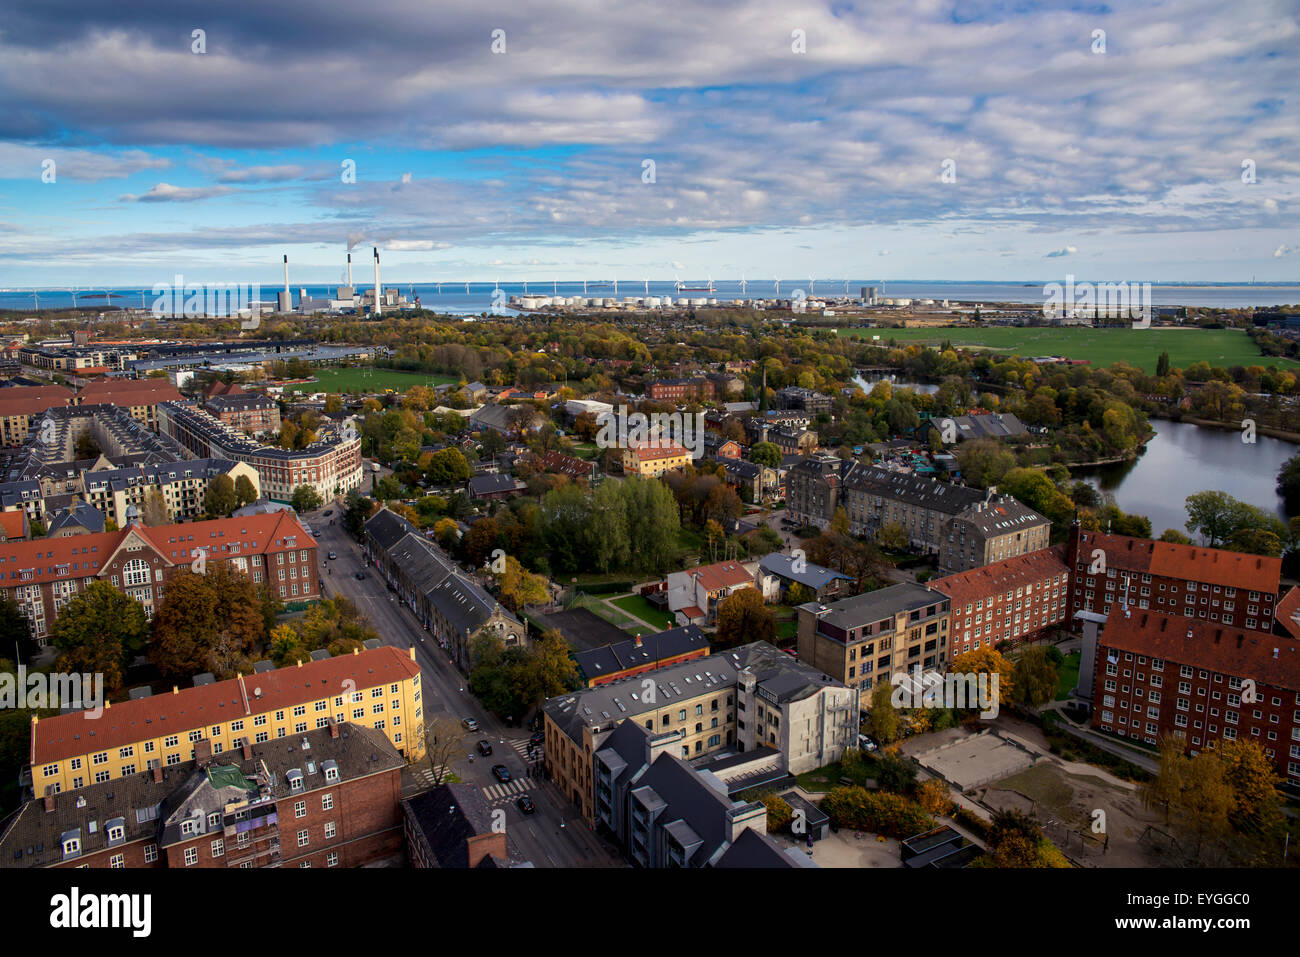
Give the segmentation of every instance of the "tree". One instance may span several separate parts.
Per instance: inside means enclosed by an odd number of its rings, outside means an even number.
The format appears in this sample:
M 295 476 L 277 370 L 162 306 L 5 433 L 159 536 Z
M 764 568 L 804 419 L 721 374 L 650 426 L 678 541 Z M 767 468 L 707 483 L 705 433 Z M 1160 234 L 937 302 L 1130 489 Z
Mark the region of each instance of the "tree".
M 883 550 L 897 553 L 906 551 L 909 545 L 907 533 L 900 523 L 890 522 L 882 525 L 875 534 L 875 542 Z
M 234 482 L 229 475 L 221 474 L 211 479 L 204 493 L 203 500 L 203 507 L 207 517 L 212 518 L 228 517 L 239 505 Z
M 997 676 L 999 705 L 1011 705 L 1015 699 L 1014 693 L 1015 683 L 1015 667 L 1013 663 L 992 647 L 985 647 L 968 652 L 955 658 L 950 665 L 950 672 L 955 675 L 978 675 L 985 674 Z
M 376 504 L 354 489 L 348 493 L 343 514 L 343 525 L 354 538 L 361 539 L 364 533 L 364 524 L 376 509 Z
M 425 732 L 426 745 L 434 786 L 442 784 L 448 773 L 453 756 L 464 749 L 462 736 L 463 728 L 458 720 L 441 714 L 426 721 Z
M 1292 515 L 1300 514 L 1300 452 L 1285 462 L 1280 469 L 1277 479 L 1277 491 L 1284 501 L 1286 513 Z
M 251 480 L 245 475 L 239 475 L 235 481 L 235 495 L 241 507 L 256 501 L 258 497 L 258 493 Z
M 1039 647 L 1027 647 L 1016 660 L 1014 668 L 1014 684 L 1016 700 L 1022 704 L 1036 708 L 1054 699 L 1058 690 L 1059 682 L 1057 669 L 1048 656 L 1047 648 Z
M 898 712 L 892 701 L 892 685 L 885 681 L 877 681 L 871 696 L 871 707 L 867 720 L 872 735 L 880 745 L 888 745 L 897 740 L 900 732 L 900 722 Z
M 463 453 L 457 448 L 447 448 L 433 454 L 426 472 L 426 479 L 431 485 L 440 486 L 460 484 L 469 480 L 471 473 L 470 467 Z
M 291 505 L 296 512 L 301 513 L 312 511 L 322 506 L 323 501 L 320 495 L 312 485 L 299 485 L 293 491 L 291 497 Z
M 142 504 L 141 519 L 147 527 L 154 527 L 171 524 L 171 516 L 162 492 L 156 488 L 150 488 L 146 493 Z
M 526 604 L 540 604 L 546 602 L 550 596 L 548 581 L 544 576 L 533 573 L 524 568 L 517 559 L 508 555 L 505 559 L 506 569 L 498 578 L 499 594 L 503 604 L 515 613 L 520 612 Z
M 767 820 L 766 829 L 768 834 L 779 833 L 788 829 L 793 817 L 793 808 L 775 791 L 768 791 L 759 796 L 759 800 L 764 804 L 767 810 Z
M 151 662 L 166 676 L 188 676 L 208 670 L 220 677 L 230 677 L 251 663 L 250 656 L 266 637 L 261 598 L 255 585 L 246 575 L 230 569 L 224 562 L 209 561 L 204 575 L 184 571 L 170 580 L 153 620 L 153 640 L 149 652 Z
M 742 588 L 720 602 L 717 614 L 717 630 L 714 642 L 714 648 L 723 649 L 756 641 L 774 642 L 776 635 L 775 619 L 765 605 L 762 593 L 755 588 Z
M 61 652 L 56 661 L 56 670 L 60 672 L 103 673 L 105 690 L 113 695 L 124 687 L 126 669 L 133 657 L 144 648 L 149 634 L 148 620 L 139 602 L 119 591 L 108 581 L 93 582 L 69 602 L 58 615 L 51 632 L 51 641 Z
M 754 444 L 749 451 L 749 460 L 756 464 L 775 468 L 779 466 L 783 457 L 779 447 L 775 443 L 763 441 Z
M 1156 378 L 1163 378 L 1169 375 L 1170 369 L 1170 358 L 1168 352 L 1162 351 L 1159 356 L 1157 361 L 1156 374 Z

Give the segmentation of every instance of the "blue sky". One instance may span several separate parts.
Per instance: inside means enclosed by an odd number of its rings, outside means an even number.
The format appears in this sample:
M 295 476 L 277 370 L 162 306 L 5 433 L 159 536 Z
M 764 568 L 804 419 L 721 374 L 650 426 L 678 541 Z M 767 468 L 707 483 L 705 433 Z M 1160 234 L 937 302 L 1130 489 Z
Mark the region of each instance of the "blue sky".
M 417 0 L 235 2 L 46 0 L 9 11 L 0 27 L 0 286 L 151 284 L 181 272 L 190 280 L 279 281 L 281 254 L 289 254 L 295 283 L 337 282 L 348 246 L 381 248 L 390 281 L 519 280 L 823 277 L 979 280 L 1122 279 L 1295 281 L 1300 275 L 1300 134 L 1295 66 L 1300 34 L 1295 5 L 1280 2 L 1087 4 L 718 2 L 714 3 L 500 2 L 449 5 Z

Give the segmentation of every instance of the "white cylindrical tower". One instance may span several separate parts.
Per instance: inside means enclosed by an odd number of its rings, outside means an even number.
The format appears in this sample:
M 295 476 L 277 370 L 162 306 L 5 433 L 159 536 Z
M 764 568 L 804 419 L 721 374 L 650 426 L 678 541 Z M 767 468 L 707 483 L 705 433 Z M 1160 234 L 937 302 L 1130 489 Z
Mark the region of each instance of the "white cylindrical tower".
M 375 314 L 382 314 L 382 290 L 380 276 L 380 259 L 377 248 L 373 246 L 374 275 Z

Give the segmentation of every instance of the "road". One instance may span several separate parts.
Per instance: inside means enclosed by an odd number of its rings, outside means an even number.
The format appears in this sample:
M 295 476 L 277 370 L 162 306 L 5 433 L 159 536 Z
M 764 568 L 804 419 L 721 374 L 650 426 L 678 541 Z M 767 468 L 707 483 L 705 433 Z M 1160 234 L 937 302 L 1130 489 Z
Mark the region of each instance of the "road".
M 526 745 L 531 733 L 525 728 L 509 727 L 490 713 L 468 692 L 466 681 L 432 637 L 371 567 L 365 567 L 361 548 L 342 527 L 340 502 L 331 502 L 318 511 L 301 516 L 311 527 L 318 546 L 322 591 L 325 596 L 344 595 L 368 618 L 384 643 L 406 651 L 414 645 L 422 673 L 422 701 L 426 726 L 438 717 L 449 717 L 458 722 L 467 717 L 478 721 L 479 732 L 461 731 L 462 746 L 454 751 L 448 767 L 464 782 L 480 788 L 489 804 L 505 810 L 507 832 L 529 861 L 539 867 L 624 867 L 624 862 L 591 832 L 575 806 L 563 798 L 555 786 L 529 773 Z M 412 794 L 433 783 L 425 762 L 407 779 L 412 779 Z M 491 766 L 500 763 L 508 767 L 513 781 L 503 786 L 492 774 Z M 536 812 L 525 816 L 514 803 L 523 793 L 533 798 Z M 488 759 L 472 753 L 481 738 L 490 741 L 494 753 Z M 367 576 L 363 581 L 354 576 L 363 570 Z M 331 550 L 338 556 L 334 561 L 326 559 Z

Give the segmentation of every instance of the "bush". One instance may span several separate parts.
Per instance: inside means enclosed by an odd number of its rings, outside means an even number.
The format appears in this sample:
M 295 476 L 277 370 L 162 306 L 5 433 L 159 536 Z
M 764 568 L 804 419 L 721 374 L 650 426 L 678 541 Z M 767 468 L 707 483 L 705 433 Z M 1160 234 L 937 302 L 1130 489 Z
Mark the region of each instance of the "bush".
M 776 833 L 784 831 L 789 827 L 793 814 L 793 809 L 783 798 L 773 791 L 769 791 L 760 796 L 758 800 L 767 807 L 767 833 Z
M 837 826 L 872 832 L 898 838 L 904 838 L 930 829 L 935 826 L 935 820 L 921 805 L 899 795 L 880 792 L 870 792 L 863 788 L 854 786 L 842 786 L 833 789 L 822 801 L 821 808 Z
M 959 806 L 952 816 L 955 821 L 982 839 L 987 837 L 989 824 L 973 812 L 964 807 Z

